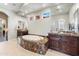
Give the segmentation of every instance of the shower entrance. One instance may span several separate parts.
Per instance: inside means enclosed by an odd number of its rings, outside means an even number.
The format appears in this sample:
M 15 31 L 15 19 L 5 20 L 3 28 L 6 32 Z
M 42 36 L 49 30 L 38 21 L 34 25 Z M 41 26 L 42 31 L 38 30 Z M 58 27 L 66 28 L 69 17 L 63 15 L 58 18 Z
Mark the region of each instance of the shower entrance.
M 5 13 L 1 12 L 0 13 L 0 42 L 7 41 L 8 39 L 8 17 Z

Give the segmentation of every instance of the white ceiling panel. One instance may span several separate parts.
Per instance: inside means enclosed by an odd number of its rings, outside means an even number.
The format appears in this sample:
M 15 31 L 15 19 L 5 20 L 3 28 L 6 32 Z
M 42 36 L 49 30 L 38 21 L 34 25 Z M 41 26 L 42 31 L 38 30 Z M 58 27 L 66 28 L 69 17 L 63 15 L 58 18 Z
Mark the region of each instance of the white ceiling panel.
M 18 13 L 19 14 L 23 16 L 24 15 L 28 13 L 29 13 L 39 10 L 49 7 L 51 7 L 52 13 L 54 15 L 66 13 L 68 13 L 73 4 L 71 3 L 7 3 L 9 4 L 0 3 L 0 6 L 4 7 Z
M 0 7 L 1 6 L 7 9 L 14 11 L 18 11 L 23 4 L 24 3 L 0 3 Z

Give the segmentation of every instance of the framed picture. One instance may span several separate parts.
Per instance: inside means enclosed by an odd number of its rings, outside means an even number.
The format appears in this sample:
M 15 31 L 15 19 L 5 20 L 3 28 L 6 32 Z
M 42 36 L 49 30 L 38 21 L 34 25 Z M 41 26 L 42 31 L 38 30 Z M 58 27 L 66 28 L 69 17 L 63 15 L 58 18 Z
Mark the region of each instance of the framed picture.
M 33 16 L 31 16 L 30 19 L 31 22 L 33 20 Z
M 43 18 L 48 18 L 50 14 L 49 12 L 45 12 L 44 14 L 43 12 Z
M 40 19 L 40 15 L 37 15 L 36 18 L 36 20 Z

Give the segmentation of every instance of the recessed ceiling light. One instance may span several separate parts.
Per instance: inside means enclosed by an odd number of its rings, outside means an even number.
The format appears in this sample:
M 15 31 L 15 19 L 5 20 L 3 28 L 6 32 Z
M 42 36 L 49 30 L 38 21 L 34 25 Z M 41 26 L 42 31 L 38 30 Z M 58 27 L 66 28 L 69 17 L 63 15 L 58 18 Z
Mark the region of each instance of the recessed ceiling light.
M 4 3 L 4 5 L 8 5 L 8 3 Z
M 29 4 L 30 3 L 24 3 L 23 6 L 25 6 Z
M 58 5 L 57 8 L 60 9 L 61 9 L 61 6 Z
M 62 6 L 58 5 L 57 8 L 58 11 L 60 12 L 64 11 L 63 10 Z

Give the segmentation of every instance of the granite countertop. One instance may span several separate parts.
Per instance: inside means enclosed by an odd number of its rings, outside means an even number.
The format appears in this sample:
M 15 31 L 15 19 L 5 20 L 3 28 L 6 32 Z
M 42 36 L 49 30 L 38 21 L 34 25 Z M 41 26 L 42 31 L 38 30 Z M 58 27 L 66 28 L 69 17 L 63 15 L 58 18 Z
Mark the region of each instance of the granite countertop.
M 68 36 L 72 36 L 79 37 L 79 33 L 64 33 L 62 32 L 58 33 L 54 33 L 52 32 L 51 34 L 53 34 L 65 36 L 65 35 Z M 49 33 L 49 34 L 50 34 L 50 33 Z

